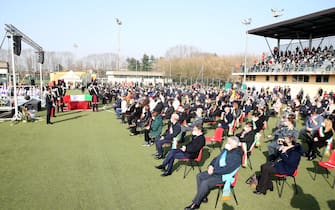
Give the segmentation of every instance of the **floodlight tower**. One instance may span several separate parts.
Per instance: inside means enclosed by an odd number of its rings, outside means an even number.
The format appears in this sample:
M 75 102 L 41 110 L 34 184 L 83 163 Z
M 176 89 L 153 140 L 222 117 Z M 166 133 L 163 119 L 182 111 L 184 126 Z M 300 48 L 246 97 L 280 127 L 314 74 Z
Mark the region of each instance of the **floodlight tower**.
M 284 9 L 275 9 L 271 8 L 272 16 L 277 19 L 283 15 Z
M 117 34 L 117 64 L 116 62 L 117 66 L 117 70 L 120 70 L 120 63 L 119 65 L 120 61 L 120 32 L 122 23 L 120 19 L 119 18 L 115 18 L 116 20 L 117 25 L 118 29 Z
M 248 25 L 250 25 L 252 21 L 252 19 L 250 18 L 246 18 L 248 19 L 245 19 L 241 21 L 243 25 L 244 24 L 246 27 L 246 33 L 245 31 L 246 35 L 245 48 L 244 65 L 244 69 L 243 80 L 243 84 L 247 83 L 246 82 L 247 66 L 247 51 L 248 35 Z

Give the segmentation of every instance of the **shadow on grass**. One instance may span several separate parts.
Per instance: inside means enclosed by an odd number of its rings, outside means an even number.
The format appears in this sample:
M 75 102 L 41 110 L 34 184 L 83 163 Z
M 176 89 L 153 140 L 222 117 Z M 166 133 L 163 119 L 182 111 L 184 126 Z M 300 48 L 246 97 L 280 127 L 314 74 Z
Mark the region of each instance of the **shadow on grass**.
M 203 171 L 204 171 L 208 170 L 203 168 L 204 164 L 206 161 L 210 156 L 209 149 L 207 148 L 203 148 L 203 152 L 201 161 L 198 164 L 198 166 L 193 160 L 191 164 L 191 161 L 179 161 L 175 164 L 174 164 L 172 172 L 173 171 L 178 171 L 182 168 L 185 168 L 183 169 L 182 169 L 184 174 L 185 174 L 185 178 L 193 169 L 193 171 L 199 169 L 198 172 Z
M 297 186 L 298 194 L 294 194 L 294 195 L 292 198 L 290 203 L 293 208 L 296 208 L 302 210 L 312 210 L 310 209 L 316 210 L 320 210 L 320 207 L 318 202 L 315 198 L 315 197 L 310 194 L 306 194 L 304 193 L 302 188 L 298 185 Z M 294 188 L 293 184 L 292 187 L 293 188 Z
M 56 121 L 52 122 L 55 124 L 66 121 L 73 120 L 86 116 L 88 114 L 83 114 L 85 115 L 80 115 L 68 118 Z
M 72 114 L 80 113 L 83 111 L 78 111 L 80 110 L 76 111 L 69 111 L 57 113 L 57 116 L 64 116 Z
M 330 172 L 326 169 L 320 166 L 319 166 L 317 161 L 313 161 L 314 168 L 306 168 L 307 171 L 311 178 L 315 181 L 317 177 L 321 177 L 317 175 L 321 175 L 330 187 L 332 187 L 335 182 L 335 177 L 332 176 Z M 334 179 L 334 183 L 331 183 L 332 179 L 331 181 L 332 177 Z
M 315 161 L 311 162 L 313 163 L 313 167 L 306 168 L 308 175 L 310 176 L 312 180 L 315 180 L 315 168 L 317 164 L 317 162 Z
M 220 209 L 225 210 L 234 210 L 234 207 L 229 205 L 228 204 L 224 202 L 224 203 L 221 204 L 221 205 L 222 208 Z M 220 203 L 217 205 L 220 206 Z M 220 202 L 219 200 L 218 202 Z
M 327 201 L 328 205 L 330 209 L 335 209 L 335 200 L 331 200 Z

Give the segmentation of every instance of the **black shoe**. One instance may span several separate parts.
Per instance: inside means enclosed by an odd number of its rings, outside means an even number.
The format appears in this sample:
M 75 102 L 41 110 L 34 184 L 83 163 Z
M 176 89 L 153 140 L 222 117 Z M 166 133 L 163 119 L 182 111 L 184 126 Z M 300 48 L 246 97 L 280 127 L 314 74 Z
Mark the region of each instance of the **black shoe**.
M 155 159 L 160 160 L 158 159 L 163 159 L 163 155 L 158 155 L 158 157 L 157 155 Z
M 259 195 L 263 194 L 266 195 L 266 191 L 265 193 L 260 192 L 256 190 L 257 191 L 253 191 L 254 194 Z
M 268 189 L 271 191 L 273 191 L 273 186 Z
M 202 203 L 208 203 L 208 198 L 206 197 L 202 199 Z
M 165 166 L 161 165 L 155 166 L 156 169 L 159 169 L 165 171 Z
M 164 173 L 160 175 L 163 177 L 169 176 L 173 173 L 170 172 L 164 172 Z
M 200 206 L 196 204 L 192 203 L 192 204 L 184 208 L 184 210 L 188 210 L 199 209 Z
M 315 159 L 316 157 L 316 155 L 314 154 L 310 156 L 306 159 L 310 161 L 311 161 Z
M 46 123 L 52 125 L 54 123 L 51 122 Z

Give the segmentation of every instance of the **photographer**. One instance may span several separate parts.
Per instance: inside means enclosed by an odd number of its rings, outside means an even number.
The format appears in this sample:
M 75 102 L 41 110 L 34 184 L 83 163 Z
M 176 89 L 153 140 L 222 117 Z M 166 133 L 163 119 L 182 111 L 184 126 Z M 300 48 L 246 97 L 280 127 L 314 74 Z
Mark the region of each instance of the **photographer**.
M 280 174 L 285 174 L 292 175 L 297 168 L 299 164 L 301 157 L 303 154 L 303 149 L 300 144 L 296 143 L 296 139 L 292 136 L 286 136 L 283 141 L 278 142 L 283 144 L 280 145 L 279 152 L 280 152 L 279 157 L 276 161 L 272 162 L 268 162 L 262 165 L 261 164 L 261 169 L 260 176 L 258 180 L 258 184 L 254 193 L 258 195 L 263 194 L 265 195 L 268 188 L 271 192 L 273 190 L 273 186 L 271 178 L 273 174 L 279 173 Z

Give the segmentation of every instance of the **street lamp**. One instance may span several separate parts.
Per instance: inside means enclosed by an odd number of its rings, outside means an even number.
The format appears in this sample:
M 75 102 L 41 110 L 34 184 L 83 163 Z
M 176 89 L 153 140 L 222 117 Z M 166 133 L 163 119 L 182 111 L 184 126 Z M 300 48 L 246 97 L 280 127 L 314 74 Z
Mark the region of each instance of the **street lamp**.
M 117 27 L 118 25 L 117 38 L 117 61 L 116 66 L 117 64 L 117 70 L 120 70 L 119 62 L 120 58 L 120 32 L 122 23 L 119 18 L 114 18 L 116 19 Z
M 246 84 L 246 80 L 247 68 L 247 49 L 248 33 L 248 25 L 250 25 L 252 21 L 252 19 L 250 18 L 246 18 L 248 19 L 245 19 L 241 21 L 243 25 L 244 24 L 246 27 L 246 34 L 245 49 L 244 64 L 244 71 L 243 80 L 243 84 Z

